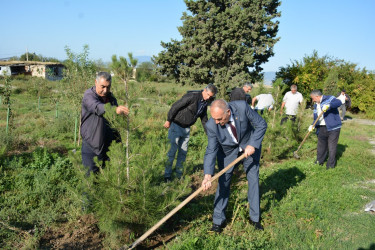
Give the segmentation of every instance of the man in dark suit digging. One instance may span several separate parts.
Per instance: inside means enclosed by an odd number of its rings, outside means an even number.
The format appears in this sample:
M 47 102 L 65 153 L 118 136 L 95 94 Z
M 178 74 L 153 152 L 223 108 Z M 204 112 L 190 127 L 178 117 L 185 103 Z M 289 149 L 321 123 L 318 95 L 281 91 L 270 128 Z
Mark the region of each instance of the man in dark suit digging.
M 217 156 L 219 171 L 229 164 L 242 154 L 245 154 L 246 158 L 242 161 L 248 182 L 248 201 L 250 205 L 250 222 L 257 230 L 263 230 L 260 220 L 259 170 L 259 163 L 261 151 L 261 144 L 267 128 L 267 125 L 263 118 L 256 112 L 244 101 L 236 101 L 228 103 L 223 100 L 217 100 L 212 103 L 210 110 L 212 116 L 206 125 L 208 144 L 204 158 L 204 179 L 202 183 L 203 189 L 206 190 L 211 187 L 211 178 L 214 173 L 216 158 Z M 210 231 L 220 233 L 225 226 L 226 219 L 225 212 L 228 202 L 230 191 L 230 183 L 233 171 L 238 164 L 220 177 L 215 197 L 213 219 L 213 225 Z

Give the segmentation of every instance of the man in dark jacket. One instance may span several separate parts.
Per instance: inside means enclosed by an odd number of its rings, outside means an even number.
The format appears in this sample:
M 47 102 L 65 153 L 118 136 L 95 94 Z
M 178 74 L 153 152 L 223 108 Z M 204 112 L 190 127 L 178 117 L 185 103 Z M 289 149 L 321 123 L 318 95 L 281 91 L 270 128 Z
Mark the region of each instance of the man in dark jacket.
M 234 88 L 230 94 L 230 101 L 242 100 L 246 101 L 250 106 L 252 101 L 251 97 L 249 93 L 252 89 L 252 84 L 250 83 L 245 83 L 242 88 Z
M 340 118 L 338 108 L 342 105 L 341 101 L 337 99 L 333 96 L 328 96 L 322 95 L 321 90 L 313 90 L 310 95 L 313 102 L 315 102 L 314 107 L 314 122 L 322 111 L 324 113 L 319 120 L 316 125 L 318 138 L 317 151 L 317 159 L 316 163 L 322 166 L 324 162 L 328 152 L 328 158 L 326 166 L 327 170 L 335 167 L 336 162 L 336 158 L 337 144 L 339 139 L 340 131 L 342 124 Z M 310 124 L 309 131 L 311 132 L 314 128 Z
M 91 172 L 97 173 L 99 170 L 94 161 L 94 157 L 98 157 L 98 160 L 105 162 L 108 158 L 106 154 L 111 143 L 115 138 L 115 131 L 110 126 L 107 120 L 103 116 L 105 109 L 104 105 L 107 103 L 117 107 L 115 112 L 119 115 L 128 115 L 129 111 L 127 107 L 123 106 L 118 106 L 116 99 L 110 91 L 111 83 L 111 75 L 106 72 L 99 72 L 97 75 L 94 86 L 85 91 L 82 102 L 81 118 L 82 154 L 82 163 L 88 170 L 86 175 L 89 176 Z
M 170 181 L 172 176 L 172 167 L 176 152 L 178 150 L 176 166 L 176 174 L 178 178 L 181 178 L 183 171 L 183 164 L 186 158 L 190 133 L 190 126 L 194 124 L 199 117 L 206 132 L 205 125 L 208 119 L 207 116 L 207 106 L 209 99 L 213 99 L 218 89 L 210 83 L 205 89 L 200 92 L 190 92 L 186 94 L 179 100 L 174 103 L 168 113 L 167 121 L 165 122 L 164 127 L 169 129 L 168 133 L 168 137 L 171 143 L 171 147 L 167 155 L 168 156 L 168 160 L 166 164 L 164 177 L 166 182 Z

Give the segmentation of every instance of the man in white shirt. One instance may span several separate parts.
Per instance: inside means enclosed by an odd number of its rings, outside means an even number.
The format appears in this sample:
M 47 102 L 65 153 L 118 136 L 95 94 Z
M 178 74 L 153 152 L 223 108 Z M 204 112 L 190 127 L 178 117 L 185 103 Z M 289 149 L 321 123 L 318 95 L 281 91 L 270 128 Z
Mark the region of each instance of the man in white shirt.
M 289 119 L 293 121 L 294 122 L 296 118 L 297 111 L 299 106 L 303 101 L 303 98 L 301 93 L 297 91 L 297 86 L 293 84 L 290 89 L 292 90 L 288 91 L 284 96 L 280 111 L 280 114 L 283 114 L 283 109 L 285 105 L 285 107 L 286 113 L 285 111 L 286 116 L 281 120 L 281 125 Z
M 251 108 L 258 112 L 259 110 L 261 115 L 262 113 L 263 115 L 263 110 L 266 109 L 269 111 L 273 108 L 274 100 L 272 94 L 262 94 L 258 95 L 252 99 L 252 104 Z M 257 100 L 257 104 L 254 109 L 254 105 Z

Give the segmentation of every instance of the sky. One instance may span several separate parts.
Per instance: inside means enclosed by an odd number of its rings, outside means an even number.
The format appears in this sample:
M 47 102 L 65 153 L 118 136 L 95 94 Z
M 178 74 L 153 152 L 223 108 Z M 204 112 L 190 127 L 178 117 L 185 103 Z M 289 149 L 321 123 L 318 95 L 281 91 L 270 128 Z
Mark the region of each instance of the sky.
M 40 54 L 46 57 L 53 57 L 62 60 L 66 59 L 65 47 L 68 46 L 74 53 L 81 53 L 85 44 L 89 45 L 89 57 L 93 60 L 101 59 L 105 62 L 109 62 L 113 54 L 126 57 L 129 51 L 135 56 L 150 56 L 157 55 L 162 49 L 160 42 L 168 42 L 172 39 L 182 40 L 177 28 L 182 25 L 181 17 L 186 8 L 184 0 L 108 0 L 104 1 L 92 0 L 0 0 L 0 59 L 15 56 L 19 56 L 26 52 Z M 284 67 L 296 60 L 301 61 L 304 57 L 312 54 L 315 49 L 320 56 L 328 56 L 357 64 L 360 69 L 375 70 L 375 20 L 373 12 L 375 8 L 375 0 L 284 0 L 280 4 L 281 17 L 276 20 L 280 21 L 278 36 L 280 40 L 274 47 L 274 56 L 270 58 L 268 62 L 262 65 L 264 72 L 271 71 L 278 71 L 279 67 Z

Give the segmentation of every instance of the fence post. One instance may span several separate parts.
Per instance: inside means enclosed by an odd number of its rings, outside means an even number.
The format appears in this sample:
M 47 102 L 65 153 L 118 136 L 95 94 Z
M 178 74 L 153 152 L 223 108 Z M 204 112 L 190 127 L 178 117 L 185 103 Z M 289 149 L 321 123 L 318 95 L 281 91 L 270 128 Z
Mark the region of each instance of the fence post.
M 78 118 L 76 115 L 75 120 L 75 124 L 74 139 L 74 145 L 76 145 L 77 135 L 77 130 Z
M 10 111 L 10 107 L 8 107 L 7 109 L 7 113 L 6 128 L 6 134 L 8 134 L 9 128 L 8 130 L 9 125 L 9 121 Z
M 56 110 L 55 117 L 58 118 L 58 102 L 56 102 Z
M 38 112 L 40 112 L 40 96 L 38 96 Z

